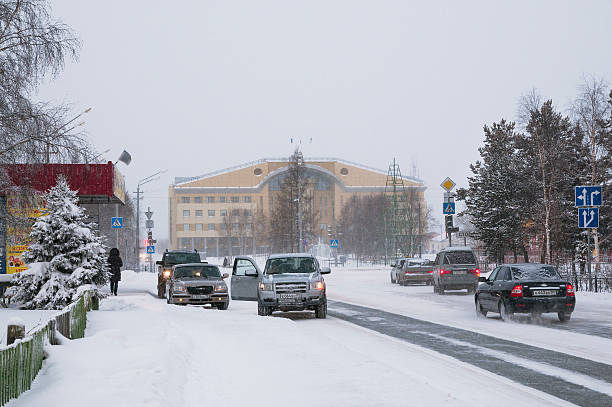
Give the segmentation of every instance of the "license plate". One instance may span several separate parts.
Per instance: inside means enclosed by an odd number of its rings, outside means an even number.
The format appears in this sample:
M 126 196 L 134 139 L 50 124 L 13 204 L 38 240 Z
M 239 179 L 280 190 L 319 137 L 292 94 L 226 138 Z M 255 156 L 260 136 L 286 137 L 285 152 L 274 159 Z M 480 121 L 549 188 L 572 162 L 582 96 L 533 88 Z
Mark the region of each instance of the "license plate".
M 466 274 L 466 270 L 455 270 L 457 271 L 453 271 L 453 274 Z
M 298 299 L 298 295 L 294 293 L 281 293 L 280 296 L 280 300 L 287 301 L 295 301 Z
M 556 294 L 558 292 L 555 290 L 533 290 L 532 292 L 533 296 L 552 296 Z
M 199 300 L 203 299 L 207 299 L 210 297 L 207 295 L 192 295 L 192 299 L 196 299 Z

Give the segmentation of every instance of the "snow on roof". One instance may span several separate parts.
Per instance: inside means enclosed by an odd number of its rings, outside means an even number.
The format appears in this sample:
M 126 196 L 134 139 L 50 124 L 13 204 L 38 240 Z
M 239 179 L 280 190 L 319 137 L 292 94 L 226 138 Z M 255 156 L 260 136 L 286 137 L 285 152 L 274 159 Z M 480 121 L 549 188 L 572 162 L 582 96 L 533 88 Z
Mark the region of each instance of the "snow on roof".
M 269 256 L 269 259 L 285 258 L 294 257 L 314 257 L 312 254 L 308 253 L 287 253 L 281 254 L 283 253 L 279 254 L 273 254 Z
M 183 184 L 212 177 L 257 165 L 272 162 L 288 162 L 289 158 L 285 157 L 283 158 L 266 158 L 248 162 L 238 165 L 218 170 L 194 177 L 175 177 L 175 181 L 174 186 L 179 186 Z M 305 157 L 304 162 L 336 162 L 379 173 L 380 174 L 387 175 L 387 171 L 350 161 L 333 157 Z M 403 179 L 423 184 L 424 181 L 415 177 L 402 175 Z

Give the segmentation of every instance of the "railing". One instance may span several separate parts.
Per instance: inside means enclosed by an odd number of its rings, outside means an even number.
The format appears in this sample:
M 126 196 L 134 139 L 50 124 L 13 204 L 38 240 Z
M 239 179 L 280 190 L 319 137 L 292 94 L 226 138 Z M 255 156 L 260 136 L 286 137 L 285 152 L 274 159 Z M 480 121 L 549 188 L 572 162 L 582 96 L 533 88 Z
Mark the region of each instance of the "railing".
M 58 344 L 57 332 L 69 339 L 83 338 L 86 326 L 86 315 L 88 311 L 98 309 L 98 298 L 95 292 L 90 289 L 82 293 L 77 301 L 69 305 L 43 325 L 38 327 L 31 333 L 23 339 L 0 349 L 0 407 L 12 399 L 17 397 L 22 393 L 30 389 L 32 382 L 41 368 L 45 355 L 44 348 L 50 344 Z

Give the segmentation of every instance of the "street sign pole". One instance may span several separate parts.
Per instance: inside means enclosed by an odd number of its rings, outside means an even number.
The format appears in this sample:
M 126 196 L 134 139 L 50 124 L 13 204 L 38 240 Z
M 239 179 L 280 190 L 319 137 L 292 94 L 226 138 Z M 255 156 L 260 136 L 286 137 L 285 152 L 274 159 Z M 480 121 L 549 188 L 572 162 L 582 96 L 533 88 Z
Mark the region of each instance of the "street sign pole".
M 589 279 L 589 290 L 593 289 L 592 288 L 591 271 L 591 242 L 590 237 L 591 233 L 590 229 L 587 229 L 587 268 Z

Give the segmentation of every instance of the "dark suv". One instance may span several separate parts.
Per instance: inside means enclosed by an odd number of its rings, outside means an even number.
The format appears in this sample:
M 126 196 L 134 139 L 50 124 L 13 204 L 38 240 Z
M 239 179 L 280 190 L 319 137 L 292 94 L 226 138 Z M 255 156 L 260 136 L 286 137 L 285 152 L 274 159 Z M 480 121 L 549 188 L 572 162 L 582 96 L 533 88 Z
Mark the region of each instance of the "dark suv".
M 178 264 L 193 263 L 201 263 L 200 255 L 195 251 L 186 251 L 175 250 L 171 251 L 165 251 L 161 260 L 156 262 L 157 266 L 158 281 L 157 282 L 158 298 L 165 298 L 166 294 L 166 286 L 168 281 L 172 275 L 172 267 Z
M 438 253 L 434 262 L 433 275 L 433 281 L 434 291 L 440 294 L 444 294 L 446 290 L 452 290 L 467 289 L 468 293 L 473 293 L 477 286 L 480 273 L 476 257 L 470 247 L 448 247 Z

